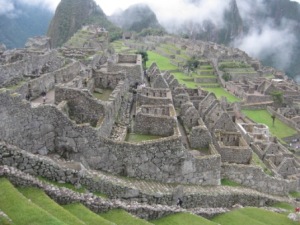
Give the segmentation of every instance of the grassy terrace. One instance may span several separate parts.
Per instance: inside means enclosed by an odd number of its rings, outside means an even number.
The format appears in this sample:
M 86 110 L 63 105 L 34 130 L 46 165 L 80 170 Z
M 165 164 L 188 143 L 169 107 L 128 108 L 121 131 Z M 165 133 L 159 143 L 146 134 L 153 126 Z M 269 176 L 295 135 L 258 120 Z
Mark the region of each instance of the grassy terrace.
M 100 216 L 91 211 L 87 208 L 81 204 L 77 203 L 78 204 L 72 204 L 63 206 L 64 209 L 68 211 L 75 216 L 89 225 L 113 225 L 115 224 L 111 222 L 107 220 L 106 220 Z
M 150 223 L 145 220 L 140 219 L 136 217 L 134 217 L 130 214 L 123 210 L 119 209 L 110 210 L 110 211 L 106 213 L 101 213 L 100 216 L 107 220 L 112 222 L 118 225 L 149 225 L 152 223 Z
M 167 216 L 160 219 L 151 221 L 152 224 L 159 225 L 185 225 L 183 224 L 190 225 L 217 225 L 217 223 L 212 222 L 204 218 L 196 216 L 191 214 L 185 213 L 177 213 L 179 214 L 171 215 Z
M 31 201 L 42 209 L 43 209 L 50 214 L 61 221 L 66 224 L 79 225 L 83 225 L 84 223 L 75 216 L 66 210 L 55 202 L 42 191 L 42 190 L 34 188 L 20 188 L 19 191 L 27 198 L 31 200 Z
M 212 221 L 216 222 L 217 224 L 226 225 L 294 225 L 299 224 L 299 222 L 295 222 L 287 218 L 287 216 L 285 215 L 280 214 L 268 211 L 262 209 L 252 208 L 245 208 L 241 209 L 235 210 L 225 214 L 220 215 L 212 219 Z
M 168 59 L 168 58 L 156 53 L 152 51 L 147 51 L 149 60 L 147 63 L 148 67 L 149 66 L 154 62 L 157 64 L 160 70 L 178 70 L 178 69 L 175 65 L 171 64 L 170 59 Z
M 7 216 L 13 220 L 14 224 L 23 225 L 23 224 L 37 225 L 43 224 L 44 225 L 64 225 L 65 223 L 58 219 L 53 216 L 30 201 L 21 194 L 7 179 L 1 178 L 0 181 L 0 208 Z
M 287 137 L 291 136 L 297 133 L 298 132 L 294 129 L 288 126 L 282 122 L 277 118 L 276 117 L 274 125 L 273 127 L 271 115 L 267 110 L 243 110 L 242 112 L 248 117 L 254 121 L 258 123 L 266 124 L 269 127 L 271 134 L 281 139 Z
M 154 52 L 150 51 L 148 53 L 149 60 L 147 63 L 149 67 L 153 62 L 156 62 L 158 66 L 161 70 L 178 70 L 178 68 L 172 64 L 168 58 Z M 174 72 L 172 73 L 176 78 L 180 84 L 185 84 L 187 88 L 196 88 L 201 85 L 201 83 L 198 83 L 194 82 L 193 77 L 203 77 L 201 76 L 200 76 L 195 73 L 192 74 L 192 76 L 187 76 L 187 75 L 183 73 L 178 71 L 179 72 Z M 223 96 L 227 97 L 228 101 L 231 102 L 235 102 L 240 101 L 240 99 L 231 94 L 222 88 L 220 87 L 217 87 L 213 88 L 203 88 L 206 90 L 215 93 L 217 97 L 219 99 Z M 204 65 L 204 68 L 208 68 L 207 69 L 211 67 L 211 65 Z M 207 85 L 218 85 L 217 83 L 213 83 L 213 84 L 205 84 Z M 214 77 L 212 76 L 202 76 L 205 77 Z
M 226 97 L 229 102 L 237 102 L 241 101 L 241 100 L 224 89 L 220 87 L 216 87 L 218 88 L 203 88 L 204 90 L 214 93 L 219 100 L 222 96 Z

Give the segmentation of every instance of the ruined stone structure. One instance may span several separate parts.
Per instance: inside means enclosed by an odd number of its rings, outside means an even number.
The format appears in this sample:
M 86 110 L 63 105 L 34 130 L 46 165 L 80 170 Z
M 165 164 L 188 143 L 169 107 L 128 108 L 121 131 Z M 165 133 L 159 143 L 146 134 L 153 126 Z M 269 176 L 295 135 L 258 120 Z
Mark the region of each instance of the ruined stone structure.
M 291 191 L 299 191 L 299 161 L 283 146 L 274 142 L 274 138 L 270 137 L 267 127 L 261 125 L 245 123 L 237 124 L 234 106 L 223 99 L 219 101 L 215 95 L 199 88 L 189 89 L 180 84 L 171 71 L 161 71 L 154 62 L 147 71 L 143 71 L 141 55 L 124 54 L 112 55 L 107 51 L 96 51 L 91 48 L 96 45 L 97 38 L 90 40 L 89 44 L 81 47 L 68 45 L 60 49 L 53 50 L 47 46 L 47 39 L 42 43 L 31 40 L 26 49 L 0 52 L 0 164 L 14 167 L 23 172 L 36 176 L 42 176 L 52 180 L 88 186 L 91 191 L 105 192 L 111 198 L 131 199 L 152 204 L 172 205 L 178 194 L 174 188 L 184 183 L 183 197 L 187 208 L 205 204 L 214 207 L 230 207 L 236 203 L 234 199 L 237 195 L 245 205 L 266 205 L 276 202 L 274 198 L 252 191 L 247 197 L 243 191 L 233 190 L 232 194 L 219 188 L 222 178 L 231 179 L 248 187 L 267 194 L 286 195 Z M 190 44 L 185 40 L 177 44 L 193 53 L 197 52 L 204 56 L 218 56 L 219 60 L 234 59 L 243 56 L 243 60 L 259 69 L 261 65 L 251 61 L 249 57 L 234 49 L 227 49 L 211 43 Z M 260 85 L 258 80 L 254 79 L 243 86 L 239 81 L 227 82 L 228 88 L 241 94 L 243 90 L 249 102 L 253 102 L 249 93 L 265 94 L 276 86 L 284 89 L 282 84 L 266 88 L 266 84 Z M 167 207 L 160 214 L 151 207 L 139 211 L 122 205 L 126 210 L 140 214 L 145 213 L 145 218 L 155 218 L 177 211 Z M 250 166 L 253 150 L 273 173 L 273 177 L 266 174 L 258 167 Z M 149 182 L 163 188 L 164 193 L 142 190 L 143 182 Z M 154 135 L 156 139 L 133 142 L 129 140 L 130 135 Z M 198 190 L 202 186 L 214 186 L 222 195 L 207 194 L 207 189 Z M 102 206 L 95 200 L 95 211 L 105 211 L 109 204 Z M 295 101 L 296 86 L 292 91 L 286 89 L 285 95 L 293 96 Z M 13 177 L 6 167 L 5 174 L 0 167 L 0 175 Z M 96 30 L 94 34 L 104 37 L 105 32 Z M 162 41 L 161 37 L 148 37 L 152 40 Z M 33 185 L 44 186 L 32 180 Z M 286 113 L 282 108 L 277 113 Z M 270 101 L 266 98 L 258 101 Z M 214 73 L 219 73 L 217 66 Z M 99 45 L 104 46 L 105 40 Z M 215 65 L 214 61 L 210 60 L 211 64 Z M 123 177 L 133 178 L 128 180 Z M 171 41 L 177 41 L 169 37 Z M 131 188 L 130 182 L 134 183 Z

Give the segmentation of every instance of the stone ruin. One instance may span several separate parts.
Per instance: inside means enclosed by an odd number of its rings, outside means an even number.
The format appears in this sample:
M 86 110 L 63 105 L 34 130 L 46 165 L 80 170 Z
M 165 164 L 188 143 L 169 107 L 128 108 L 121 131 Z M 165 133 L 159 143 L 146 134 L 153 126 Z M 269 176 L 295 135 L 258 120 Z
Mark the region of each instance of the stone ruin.
M 16 154 L 34 161 L 49 159 L 80 163 L 80 167 L 90 172 L 95 171 L 142 180 L 150 180 L 155 182 L 201 186 L 219 186 L 222 178 L 229 178 L 246 186 L 269 194 L 285 195 L 289 192 L 299 190 L 298 161 L 280 147 L 278 151 L 267 150 L 274 144 L 267 145 L 269 139 L 258 136 L 262 130 L 261 126 L 241 125 L 249 134 L 241 132 L 232 111 L 232 106 L 225 101 L 219 101 L 215 95 L 199 88 L 189 89 L 181 85 L 171 72 L 161 71 L 156 64 L 152 64 L 148 70 L 143 72 L 141 55 L 112 55 L 108 52 L 101 56 L 87 48 L 64 47 L 60 49 L 38 49 L 39 42 L 30 44 L 27 49 L 7 50 L 0 53 L 0 100 L 1 104 L 0 117 L 0 140 L 3 144 L 3 150 L 14 144 L 18 150 L 9 147 L 10 154 L 0 152 L 0 164 L 11 166 L 16 165 Z M 271 177 L 263 173 L 261 169 L 250 165 L 253 150 L 277 176 Z M 68 172 L 60 173 L 59 167 L 54 166 L 50 178 L 57 181 L 70 182 L 72 177 Z M 132 134 L 155 135 L 156 139 L 136 143 L 128 141 L 127 137 Z M 17 168 L 32 175 L 48 174 L 38 167 L 18 164 Z M 151 201 L 152 196 L 144 196 L 137 191 L 133 190 L 121 196 L 135 199 L 134 193 L 138 192 L 139 201 Z M 72 53 L 78 52 L 82 55 L 89 56 L 89 61 L 84 57 L 72 57 Z M 252 176 L 255 182 L 246 182 L 248 176 Z M 172 200 L 163 200 L 170 205 Z M 210 45 L 209 49 L 218 47 Z M 92 183 L 91 187 L 99 186 Z M 40 95 L 45 92 L 46 97 Z M 193 205 L 192 201 L 186 201 Z

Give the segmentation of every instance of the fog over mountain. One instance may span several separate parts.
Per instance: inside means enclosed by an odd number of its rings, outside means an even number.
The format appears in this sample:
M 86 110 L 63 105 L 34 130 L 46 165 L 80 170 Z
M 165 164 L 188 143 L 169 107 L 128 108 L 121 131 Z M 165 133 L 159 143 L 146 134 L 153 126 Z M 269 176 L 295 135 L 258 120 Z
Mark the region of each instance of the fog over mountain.
M 213 41 L 240 48 L 252 56 L 258 58 L 268 65 L 287 71 L 289 75 L 300 75 L 300 8 L 299 1 L 281 0 L 204 0 L 173 0 L 172 2 L 155 0 L 127 0 L 123 1 L 115 0 L 96 0 L 96 2 L 107 16 L 119 9 L 126 10 L 129 6 L 138 3 L 143 3 L 148 5 L 154 12 L 159 23 L 169 32 L 181 35 L 185 37 L 209 41 Z M 7 26 L 9 20 L 13 20 L 16 18 L 22 18 L 23 10 L 16 6 L 21 5 L 25 5 L 28 7 L 35 7 L 53 12 L 60 0 L 0 0 L 0 18 L 6 18 L 1 20 L 2 28 L 0 34 L 3 34 L 3 22 Z M 31 17 L 40 11 L 35 9 L 35 13 L 30 13 Z M 34 21 L 43 22 L 39 18 Z M 36 26 L 33 21 L 32 26 Z M 11 38 L 4 37 L 8 40 Z

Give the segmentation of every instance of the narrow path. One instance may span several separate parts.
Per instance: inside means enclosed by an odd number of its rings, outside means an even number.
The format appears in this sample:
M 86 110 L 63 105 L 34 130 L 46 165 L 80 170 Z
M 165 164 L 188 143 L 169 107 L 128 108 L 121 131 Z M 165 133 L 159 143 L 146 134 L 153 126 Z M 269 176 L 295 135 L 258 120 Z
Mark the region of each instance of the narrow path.
M 45 104 L 54 104 L 55 98 L 55 93 L 54 89 L 52 90 L 47 93 L 46 94 L 46 99 Z M 43 104 L 43 98 L 44 97 L 40 96 L 39 97 L 31 101 L 31 104 L 37 106 L 35 105 Z

